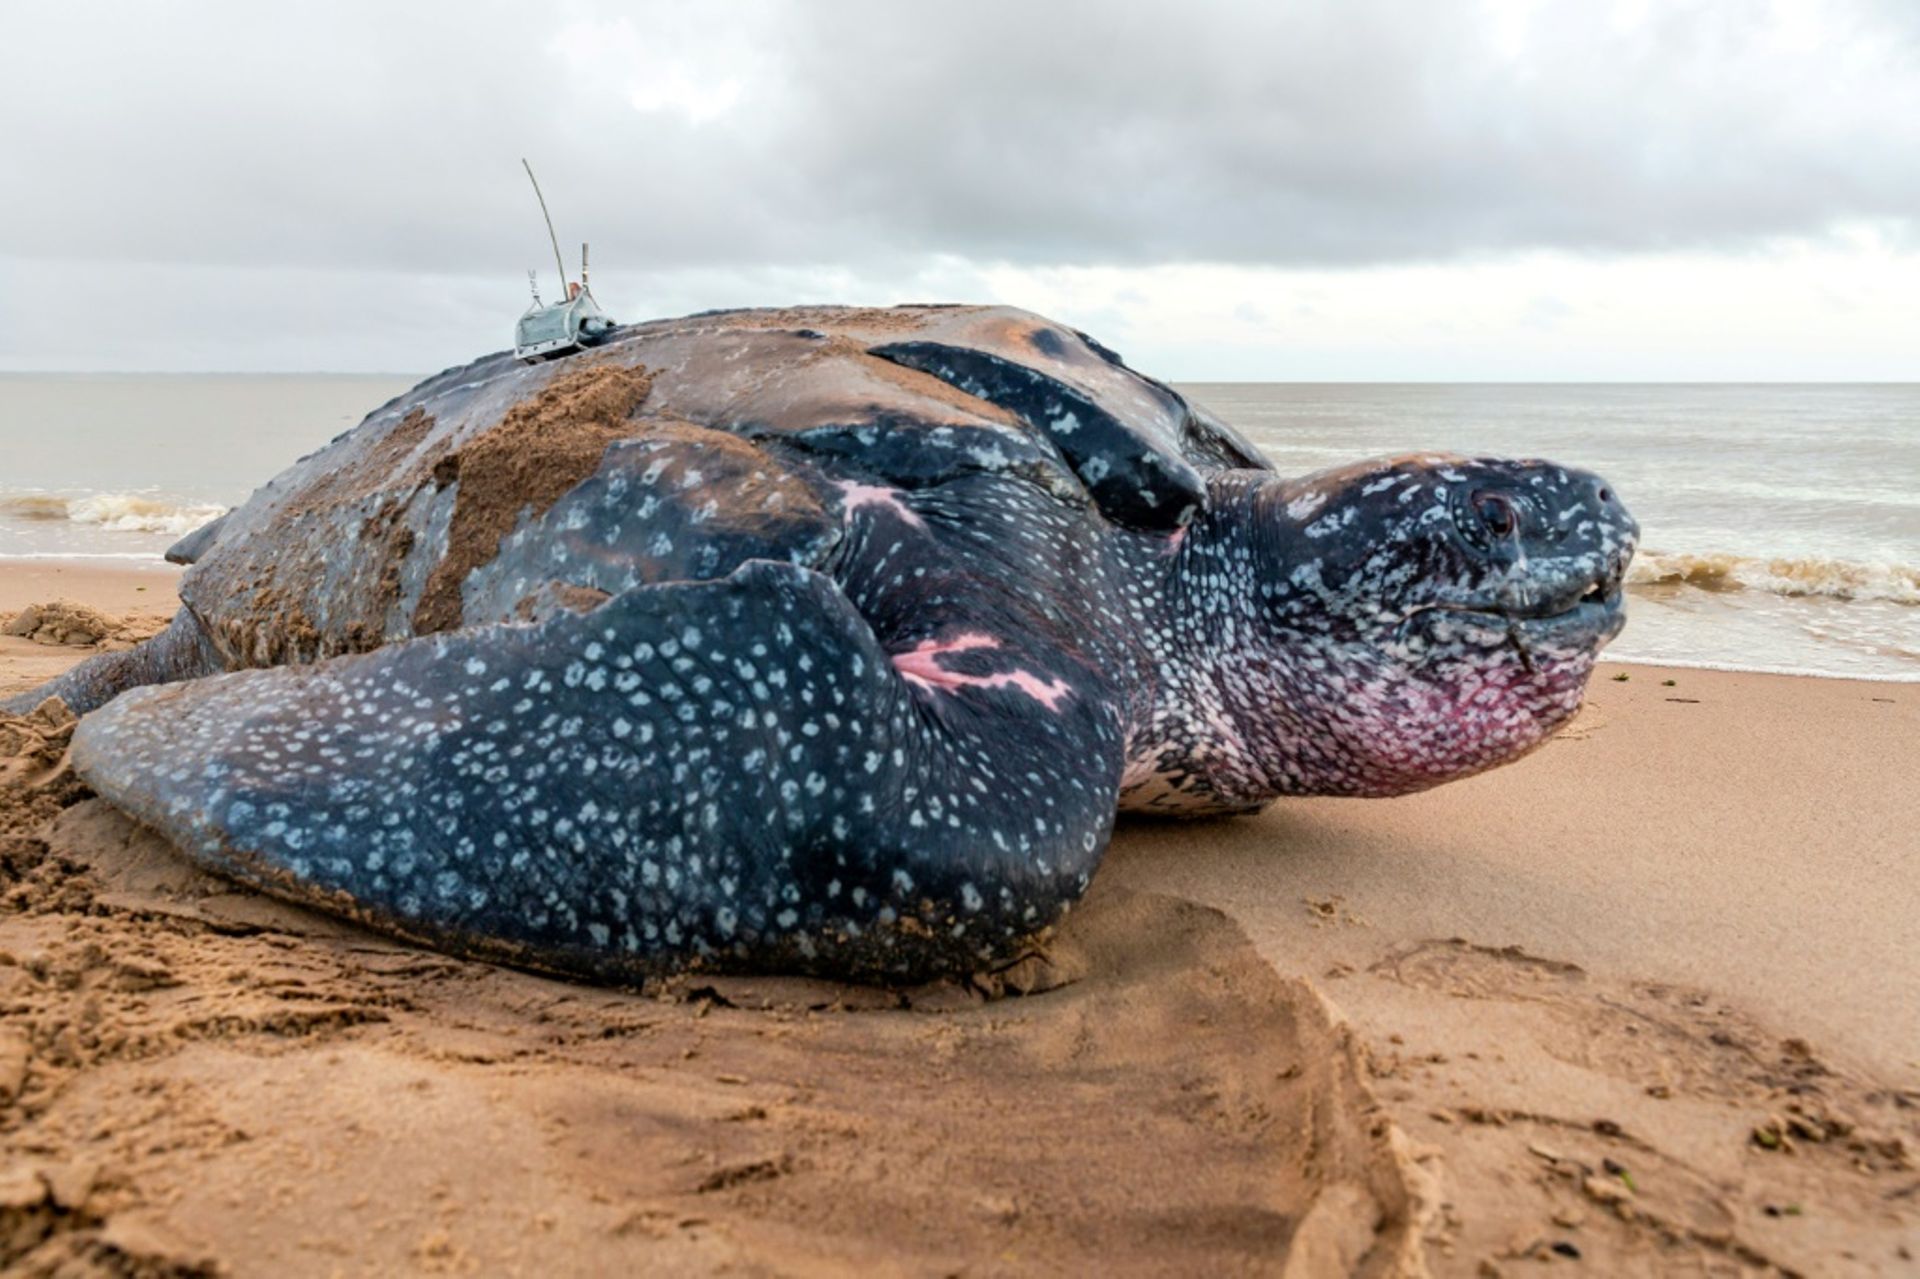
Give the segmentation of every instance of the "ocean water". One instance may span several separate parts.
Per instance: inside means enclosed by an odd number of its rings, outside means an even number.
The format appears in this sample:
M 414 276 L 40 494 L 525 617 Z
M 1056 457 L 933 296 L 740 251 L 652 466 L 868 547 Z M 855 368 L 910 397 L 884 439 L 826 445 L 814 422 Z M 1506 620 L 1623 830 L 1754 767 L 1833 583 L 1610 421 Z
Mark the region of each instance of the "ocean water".
M 1920 385 L 1199 384 L 1180 388 L 1249 434 L 1286 474 L 1302 473 L 1372 455 L 1424 450 L 1545 457 L 1599 471 L 1614 484 L 1643 525 L 1643 547 L 1630 578 L 1629 625 L 1609 655 L 1630 660 L 1920 681 Z M 0 375 L 0 558 L 104 557 L 156 565 L 166 546 L 418 380 L 409 375 L 128 375 Z

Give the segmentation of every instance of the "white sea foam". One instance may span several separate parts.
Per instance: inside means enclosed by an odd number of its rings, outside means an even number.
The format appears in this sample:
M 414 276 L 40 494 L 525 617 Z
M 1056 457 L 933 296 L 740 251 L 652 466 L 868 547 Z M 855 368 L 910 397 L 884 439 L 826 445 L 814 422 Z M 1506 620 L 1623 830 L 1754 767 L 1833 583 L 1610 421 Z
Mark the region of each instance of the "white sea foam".
M 1715 592 L 1750 590 L 1784 596 L 1819 597 L 1841 600 L 1879 600 L 1906 605 L 1920 605 L 1920 568 L 1896 563 L 1865 563 L 1822 557 L 1771 557 L 1643 551 L 1637 555 L 1628 575 L 1629 586 L 1680 584 Z
M 177 502 L 144 494 L 120 492 L 72 496 L 39 493 L 0 497 L 0 516 L 20 520 L 54 522 L 61 521 L 98 527 L 104 531 L 183 535 L 218 517 L 225 508 L 217 505 Z

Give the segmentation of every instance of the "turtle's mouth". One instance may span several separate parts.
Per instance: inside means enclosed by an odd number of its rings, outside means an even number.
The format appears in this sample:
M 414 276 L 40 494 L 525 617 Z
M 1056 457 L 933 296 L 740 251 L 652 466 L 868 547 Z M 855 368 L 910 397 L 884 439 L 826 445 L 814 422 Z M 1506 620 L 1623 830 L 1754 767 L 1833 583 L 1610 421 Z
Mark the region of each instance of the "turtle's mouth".
M 1626 623 L 1621 574 L 1608 573 L 1575 580 L 1557 589 L 1542 589 L 1539 582 L 1517 584 L 1480 600 L 1449 601 L 1423 605 L 1406 614 L 1399 627 L 1403 640 L 1417 633 L 1430 644 L 1457 645 L 1483 650 L 1508 646 L 1529 674 L 1543 664 L 1594 655 L 1616 636 Z

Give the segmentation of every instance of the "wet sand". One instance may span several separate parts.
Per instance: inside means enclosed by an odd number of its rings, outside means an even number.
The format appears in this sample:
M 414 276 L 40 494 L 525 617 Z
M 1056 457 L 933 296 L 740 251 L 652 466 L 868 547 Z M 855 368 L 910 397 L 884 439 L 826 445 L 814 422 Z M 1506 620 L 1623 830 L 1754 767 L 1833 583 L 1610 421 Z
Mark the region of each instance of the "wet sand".
M 58 722 L 0 730 L 0 1259 L 23 1268 L 244 1274 L 713 1272 L 1046 1273 L 1526 1274 L 1580 1257 L 1591 1273 L 1912 1273 L 1920 1250 L 1920 839 L 1913 826 L 1920 692 L 1913 686 L 1607 666 L 1577 724 L 1529 760 L 1403 801 L 1298 801 L 1237 822 L 1124 825 L 1086 906 L 1017 984 L 1052 988 L 1025 997 L 954 986 L 886 993 L 792 981 L 688 981 L 645 992 L 603 991 L 425 953 L 240 891 L 193 871 L 60 772 Z M 62 595 L 149 627 L 170 610 L 168 574 L 42 565 L 0 569 L 0 616 Z M 0 639 L 0 693 L 34 683 L 92 650 Z

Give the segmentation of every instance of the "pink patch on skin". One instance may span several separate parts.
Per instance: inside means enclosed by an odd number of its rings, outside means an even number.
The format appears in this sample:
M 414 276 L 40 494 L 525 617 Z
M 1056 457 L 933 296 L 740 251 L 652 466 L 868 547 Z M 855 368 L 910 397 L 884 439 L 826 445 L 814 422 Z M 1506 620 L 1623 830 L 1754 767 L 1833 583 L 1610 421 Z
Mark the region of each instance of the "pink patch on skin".
M 1166 554 L 1176 554 L 1183 544 L 1188 532 L 1187 527 L 1183 526 L 1172 533 L 1167 537 Z
M 862 508 L 872 506 L 890 510 L 910 526 L 923 527 L 922 519 L 904 503 L 900 490 L 891 487 L 867 485 L 854 481 L 839 481 L 838 486 L 842 492 L 845 509 L 849 514 Z
M 941 654 L 1000 648 L 1000 640 L 982 633 L 964 632 L 948 640 L 926 640 L 908 651 L 890 655 L 890 661 L 903 678 L 929 691 L 953 691 L 964 687 L 993 688 L 1012 687 L 1039 701 L 1050 711 L 1056 711 L 1060 702 L 1072 689 L 1060 680 L 1043 681 L 1031 672 L 1019 669 L 982 676 L 970 675 L 948 669 L 935 660 Z

